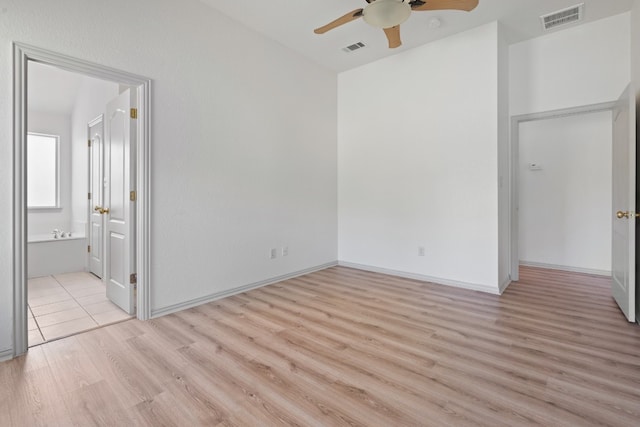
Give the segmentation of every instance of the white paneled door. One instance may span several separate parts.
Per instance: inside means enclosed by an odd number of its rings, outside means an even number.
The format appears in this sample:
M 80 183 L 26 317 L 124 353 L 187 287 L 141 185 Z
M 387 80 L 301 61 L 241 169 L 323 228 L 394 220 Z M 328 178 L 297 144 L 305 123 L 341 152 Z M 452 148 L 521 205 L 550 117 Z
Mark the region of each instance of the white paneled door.
M 129 314 L 135 314 L 135 198 L 135 163 L 136 125 L 134 105 L 129 89 L 107 104 L 104 122 L 105 146 L 104 201 L 103 214 L 105 218 L 105 279 L 107 290 L 107 297 Z
M 635 211 L 636 177 L 635 102 L 632 90 L 629 86 L 622 95 L 613 111 L 613 175 L 612 274 L 612 295 L 629 321 L 635 321 L 635 232 L 637 215 Z
M 104 216 L 99 211 L 95 210 L 95 206 L 103 206 L 103 186 L 104 168 L 103 119 L 103 114 L 88 124 L 89 166 L 89 228 L 88 232 L 89 252 L 89 271 L 101 278 L 104 276 L 104 270 L 103 255 Z

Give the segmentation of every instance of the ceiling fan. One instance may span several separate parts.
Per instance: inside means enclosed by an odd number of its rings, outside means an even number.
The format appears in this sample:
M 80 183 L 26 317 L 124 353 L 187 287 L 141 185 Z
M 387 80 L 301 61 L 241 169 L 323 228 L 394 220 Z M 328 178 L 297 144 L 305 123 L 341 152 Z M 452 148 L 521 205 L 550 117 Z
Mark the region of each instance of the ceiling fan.
M 408 19 L 412 11 L 454 10 L 471 11 L 478 5 L 479 0 L 365 0 L 369 4 L 363 8 L 356 9 L 333 21 L 325 25 L 314 30 L 315 34 L 322 34 L 337 27 L 360 18 L 361 17 L 369 24 L 377 28 L 383 29 L 388 40 L 389 48 L 397 48 L 402 44 L 400 38 L 400 24 Z

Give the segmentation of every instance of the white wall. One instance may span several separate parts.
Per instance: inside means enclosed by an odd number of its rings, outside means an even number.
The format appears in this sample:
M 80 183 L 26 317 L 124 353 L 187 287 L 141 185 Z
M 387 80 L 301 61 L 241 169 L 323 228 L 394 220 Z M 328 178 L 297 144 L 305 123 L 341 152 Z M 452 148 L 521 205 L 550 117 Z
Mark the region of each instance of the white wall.
M 338 82 L 339 262 L 429 277 L 440 282 L 498 292 L 498 282 L 498 23 L 492 23 L 340 74 Z M 418 246 L 425 247 L 425 256 L 418 256 Z
M 632 78 L 636 91 L 636 99 L 640 101 L 640 0 L 634 0 L 633 7 L 631 13 L 631 56 Z
M 105 105 L 119 94 L 119 85 L 115 83 L 84 77 L 77 96 L 72 113 L 71 120 L 72 146 L 72 173 L 73 177 L 71 189 L 72 193 L 72 223 L 73 231 L 77 233 L 86 233 L 86 225 L 88 218 L 87 204 L 88 184 L 88 161 L 87 128 L 88 122 L 96 118 L 105 111 Z
M 18 41 L 153 78 L 151 138 L 151 213 L 151 303 L 153 312 L 198 298 L 334 262 L 337 258 L 336 75 L 195 1 L 154 0 L 91 2 L 80 0 L 39 1 L 33 0 L 6 0 L 0 18 L 0 47 L 0 87 L 10 100 L 12 67 L 11 41 Z M 12 202 L 0 204 L 0 353 L 12 346 Z M 0 200 L 12 201 L 12 114 L 10 102 L 1 102 L 0 115 Z M 289 256 L 268 260 L 269 248 L 288 245 Z
M 521 263 L 589 272 L 611 273 L 611 261 L 612 135 L 611 111 L 520 123 L 519 152 L 519 250 Z M 529 170 L 530 163 L 538 164 L 542 170 Z
M 70 119 L 69 115 L 45 112 L 29 111 L 28 130 L 30 132 L 59 135 L 59 173 L 60 209 L 32 210 L 28 211 L 28 231 L 30 235 L 39 234 L 48 234 L 55 228 L 71 231 L 71 145 Z
M 616 100 L 624 90 L 630 79 L 630 21 L 629 12 L 593 22 L 585 24 L 516 44 L 510 46 L 510 110 L 512 115 L 516 115 L 555 110 Z
M 497 77 L 498 85 L 498 174 L 497 178 L 498 192 L 498 283 L 502 292 L 510 282 L 511 264 L 511 228 L 510 199 L 511 195 L 510 174 L 510 150 L 509 143 L 510 139 L 509 128 L 510 124 L 509 109 L 509 49 L 503 29 L 499 25 L 498 38 L 498 73 Z
M 580 25 L 523 42 L 511 45 L 509 54 L 510 94 L 510 112 L 512 116 L 572 108 L 612 101 L 617 99 L 630 81 L 630 48 L 631 38 L 630 13 L 624 13 L 597 21 Z M 600 229 L 599 233 L 606 233 L 606 229 Z
M 636 127 L 640 121 L 640 0 L 634 0 L 633 7 L 631 13 L 631 76 L 636 92 Z M 640 324 L 640 251 L 636 250 L 636 319 Z M 636 243 L 640 242 L 640 228 L 636 227 Z M 640 132 L 636 131 L 636 144 L 640 139 Z M 636 210 L 639 211 L 638 206 L 640 200 L 636 200 Z M 638 182 L 638 174 L 637 179 Z

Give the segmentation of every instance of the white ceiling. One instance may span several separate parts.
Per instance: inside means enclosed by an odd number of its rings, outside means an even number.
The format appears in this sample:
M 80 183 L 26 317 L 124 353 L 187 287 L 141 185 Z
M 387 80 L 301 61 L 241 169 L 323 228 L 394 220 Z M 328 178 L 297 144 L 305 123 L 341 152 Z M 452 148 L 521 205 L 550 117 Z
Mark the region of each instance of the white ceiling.
M 82 75 L 58 69 L 58 68 L 34 62 L 29 62 L 28 67 L 28 80 L 27 84 L 28 102 L 28 107 L 30 111 L 35 111 L 70 115 L 72 111 L 79 89 L 83 79 Z
M 451 11 L 433 12 L 413 12 L 411 17 L 400 27 L 403 45 L 396 49 L 388 49 L 385 35 L 381 30 L 370 27 L 362 19 L 354 21 L 321 35 L 313 34 L 313 29 L 323 25 L 348 12 L 366 6 L 365 0 L 273 0 L 257 2 L 251 5 L 251 13 L 247 13 L 247 3 L 234 0 L 199 0 L 237 21 L 330 69 L 340 72 L 368 63 L 495 20 L 502 22 L 511 43 L 542 35 L 540 15 L 577 4 L 580 0 L 480 0 L 479 6 L 472 12 Z M 28 103 L 30 110 L 67 114 L 71 114 L 80 85 L 86 77 L 34 62 L 29 62 Z M 584 21 L 572 25 L 578 25 L 631 10 L 633 0 L 582 0 L 585 4 Z M 343 52 L 342 48 L 360 41 L 367 47 L 350 53 Z M 438 17 L 442 22 L 440 29 L 429 28 L 428 23 L 431 17 Z
M 255 2 L 249 5 L 245 2 L 234 0 L 199 0 L 204 3 L 252 29 L 306 56 L 325 67 L 340 72 L 428 43 L 435 40 L 497 20 L 503 23 L 509 42 L 512 43 L 543 35 L 539 16 L 580 3 L 585 3 L 584 20 L 577 25 L 631 10 L 633 0 L 481 0 L 477 8 L 471 12 L 453 11 L 423 12 L 413 12 L 409 19 L 401 27 L 402 46 L 396 49 L 389 49 L 383 31 L 369 26 L 361 19 L 346 24 L 321 35 L 314 34 L 313 30 L 353 10 L 367 6 L 365 0 L 272 0 Z M 341 48 L 362 41 L 367 47 L 350 53 L 343 52 Z M 438 17 L 442 23 L 439 29 L 430 28 L 428 24 L 431 17 Z

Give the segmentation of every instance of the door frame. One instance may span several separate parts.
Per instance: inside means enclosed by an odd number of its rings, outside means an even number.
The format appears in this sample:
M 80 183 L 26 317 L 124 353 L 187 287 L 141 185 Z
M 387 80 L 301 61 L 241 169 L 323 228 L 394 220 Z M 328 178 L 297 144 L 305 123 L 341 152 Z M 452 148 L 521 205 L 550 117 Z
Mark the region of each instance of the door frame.
M 136 227 L 137 289 L 137 319 L 146 320 L 150 318 L 150 181 L 151 79 L 22 43 L 14 42 L 12 46 L 13 50 L 13 216 L 13 257 L 12 268 L 14 298 L 13 305 L 13 357 L 22 354 L 28 350 L 27 297 L 27 258 L 26 151 L 27 115 L 27 77 L 29 61 L 50 65 L 60 69 L 129 86 L 134 90 L 137 98 L 138 117 L 136 159 L 137 204 L 135 217 Z
M 91 199 L 87 201 L 87 220 L 88 224 L 87 231 L 87 242 L 93 249 L 92 240 L 93 233 L 92 230 L 92 215 L 94 212 L 93 206 L 95 206 L 95 196 L 92 185 L 93 183 L 93 173 L 92 150 L 94 147 L 93 141 L 88 149 L 87 158 L 87 163 L 89 171 L 88 176 L 88 191 L 91 192 Z M 102 133 L 100 143 L 102 147 L 101 161 L 104 162 L 104 112 L 87 123 L 87 134 L 89 141 L 92 141 L 90 133 L 91 129 L 94 125 L 101 124 L 102 126 Z M 101 244 L 100 251 L 102 268 L 99 276 L 102 281 L 104 275 L 104 244 Z M 92 257 L 93 251 L 87 252 L 87 264 L 89 272 L 96 274 L 92 271 Z M 104 235 L 104 226 L 102 223 L 101 228 Z M 104 218 L 101 214 L 101 219 L 104 224 Z M 104 163 L 102 166 L 102 171 L 104 174 Z M 102 206 L 103 201 L 99 202 Z M 100 242 L 104 243 L 102 238 Z
M 585 114 L 608 111 L 613 112 L 614 107 L 617 105 L 617 101 L 613 101 L 576 107 L 512 116 L 510 125 L 511 129 L 510 148 L 511 153 L 510 160 L 511 165 L 510 170 L 511 197 L 510 204 L 511 227 L 510 234 L 511 258 L 510 274 L 511 280 L 515 281 L 519 280 L 519 192 L 518 180 L 519 170 L 519 146 L 520 124 L 525 122 L 552 119 Z

